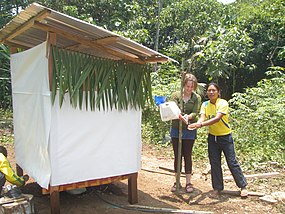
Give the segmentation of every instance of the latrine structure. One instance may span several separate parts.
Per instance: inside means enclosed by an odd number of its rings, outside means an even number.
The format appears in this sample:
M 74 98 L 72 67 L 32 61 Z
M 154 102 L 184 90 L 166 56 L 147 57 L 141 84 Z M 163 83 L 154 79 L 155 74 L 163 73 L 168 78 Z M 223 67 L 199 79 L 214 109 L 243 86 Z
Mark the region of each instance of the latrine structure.
M 15 148 L 18 174 L 22 174 L 24 169 L 43 189 L 43 193 L 50 193 L 51 209 L 52 213 L 60 213 L 59 192 L 76 188 L 100 185 L 123 179 L 128 179 L 128 201 L 133 204 L 138 202 L 137 187 L 137 174 L 140 169 L 141 153 L 141 110 L 145 103 L 151 101 L 151 93 L 150 64 L 160 62 L 175 61 L 170 58 L 135 42 L 107 30 L 53 10 L 38 4 L 33 3 L 19 14 L 0 30 L 0 42 L 10 47 L 11 53 L 11 76 L 12 82 Z

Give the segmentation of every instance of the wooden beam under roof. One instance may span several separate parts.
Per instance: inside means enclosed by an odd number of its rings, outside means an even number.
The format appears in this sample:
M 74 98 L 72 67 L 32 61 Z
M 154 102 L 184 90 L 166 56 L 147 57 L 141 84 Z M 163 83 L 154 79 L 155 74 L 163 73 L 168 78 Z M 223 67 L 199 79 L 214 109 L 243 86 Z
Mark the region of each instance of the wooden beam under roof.
M 149 57 L 152 55 L 150 54 L 144 50 L 143 51 L 143 47 L 142 49 L 139 45 L 136 46 L 138 47 L 136 47 L 129 45 L 128 45 L 123 42 L 119 42 L 117 43 L 123 46 L 136 51 L 137 52 L 139 52 Z
M 108 37 L 100 39 L 93 40 L 94 43 L 103 45 L 107 45 L 117 43 L 119 40 L 120 42 L 120 37 L 116 36 L 110 36 L 112 37 Z
M 28 47 L 26 44 L 24 45 L 17 42 L 11 41 L 6 41 L 5 44 L 6 45 L 10 47 L 15 47 L 25 49 L 25 50 L 30 48 L 32 47 Z
M 144 59 L 144 60 L 146 63 L 157 62 L 166 62 L 169 60 L 165 57 L 157 56 L 152 56 L 154 57 L 149 57 Z
M 35 16 L 31 18 L 31 19 L 27 21 L 23 24 L 16 28 L 10 33 L 0 41 L 1 44 L 1 42 L 5 43 L 5 41 L 7 41 L 11 40 L 17 36 L 24 32 L 28 29 L 33 26 L 35 21 L 39 21 L 45 18 L 50 14 L 50 10 L 45 9 L 39 13 Z
M 6 41 L 5 44 L 9 46 L 13 46 L 21 48 L 29 49 L 33 47 L 34 47 L 34 45 L 26 42 L 21 42 L 17 40 L 9 40 L 11 41 Z
M 137 63 L 141 64 L 145 64 L 145 62 L 138 57 L 130 57 L 130 55 L 123 54 L 117 51 L 107 47 L 105 47 L 96 43 L 89 39 L 84 39 L 83 37 L 68 33 L 65 32 L 60 29 L 55 28 L 39 22 L 35 22 L 33 27 L 40 29 L 44 31 L 57 33 L 59 35 L 70 40 L 72 40 L 85 45 L 90 46 L 90 47 L 99 49 L 108 53 L 116 57 L 127 60 Z M 136 56 L 134 55 L 133 55 L 131 56 Z

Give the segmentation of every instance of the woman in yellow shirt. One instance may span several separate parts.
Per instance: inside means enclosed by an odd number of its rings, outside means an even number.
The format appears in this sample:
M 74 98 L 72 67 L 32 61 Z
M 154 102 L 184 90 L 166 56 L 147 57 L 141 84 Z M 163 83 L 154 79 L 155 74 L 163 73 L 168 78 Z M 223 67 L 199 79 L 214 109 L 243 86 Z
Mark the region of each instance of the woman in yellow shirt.
M 241 190 L 241 197 L 247 197 L 248 194 L 246 189 L 247 183 L 240 166 L 236 158 L 234 144 L 228 119 L 229 114 L 228 111 L 229 108 L 228 103 L 226 100 L 220 98 L 220 87 L 215 83 L 209 83 L 207 90 L 207 94 L 209 101 L 203 102 L 200 112 L 200 117 L 197 123 L 190 124 L 188 127 L 190 129 L 195 129 L 200 128 L 204 126 L 209 126 L 208 141 L 208 151 L 209 159 L 211 167 L 211 172 L 212 186 L 214 190 L 212 196 L 217 197 L 224 188 L 223 177 L 221 163 L 221 153 L 223 152 L 225 156 L 228 166 L 234 178 L 236 184 Z

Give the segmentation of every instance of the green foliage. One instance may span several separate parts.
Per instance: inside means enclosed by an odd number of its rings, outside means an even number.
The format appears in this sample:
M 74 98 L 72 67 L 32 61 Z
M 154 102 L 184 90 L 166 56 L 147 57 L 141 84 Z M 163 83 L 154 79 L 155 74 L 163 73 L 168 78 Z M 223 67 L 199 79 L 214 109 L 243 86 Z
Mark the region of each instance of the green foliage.
M 284 68 L 278 67 L 272 67 L 267 73 L 269 79 L 264 79 L 259 82 L 256 87 L 251 88 L 247 88 L 245 93 L 235 93 L 230 101 L 230 103 L 233 108 L 231 115 L 236 123 L 233 123 L 233 130 L 239 158 L 244 162 L 243 165 L 247 165 L 247 167 L 252 168 L 257 163 L 269 161 L 276 161 L 281 164 L 285 164 L 285 131 L 284 127 L 285 115 L 285 98 L 284 93 L 285 89 L 284 74 Z
M 246 65 L 245 59 L 252 49 L 253 40 L 252 40 L 245 31 L 242 31 L 235 27 L 227 29 L 224 29 L 219 26 L 219 27 L 213 29 L 208 38 L 209 40 L 203 50 L 198 59 L 204 60 L 205 65 L 203 66 L 207 67 L 205 74 L 214 79 L 221 77 L 228 78 L 233 75 L 232 71 L 235 71 L 239 68 L 244 68 Z
M 238 25 L 240 29 L 245 29 L 254 42 L 253 46 L 254 50 L 248 57 L 250 60 L 256 67 L 254 74 L 254 78 L 249 78 L 245 79 L 246 86 L 252 86 L 256 84 L 256 82 L 265 77 L 265 73 L 268 67 L 276 66 L 285 67 L 285 61 L 281 59 L 283 49 L 284 51 L 285 41 L 285 29 L 284 25 L 285 21 L 285 5 L 283 0 L 265 0 L 261 1 L 245 0 L 240 0 L 235 6 L 232 11 L 234 16 L 238 17 L 236 25 Z
M 3 110 L 5 109 L 0 108 L 0 145 L 11 144 L 13 143 L 13 122 L 12 111 L 8 109 Z
M 191 43 L 191 40 L 197 36 L 203 35 L 206 31 L 210 27 L 214 25 L 214 23 L 218 23 L 221 14 L 223 10 L 222 6 L 217 1 L 213 0 L 181 0 L 177 1 L 169 1 L 169 5 L 165 5 L 161 12 L 161 30 L 160 47 L 164 47 L 164 44 L 169 44 L 171 47 L 179 42 L 184 41 Z M 183 57 L 187 58 L 185 54 Z
M 161 121 L 159 110 L 160 109 L 156 106 L 149 106 L 143 110 L 142 125 L 142 137 L 145 143 L 149 143 L 166 146 L 169 145 L 170 141 L 169 134 L 170 127 L 170 123 Z
M 94 56 L 70 51 L 53 46 L 52 50 L 53 56 L 52 94 L 52 101 L 54 102 L 57 92 L 59 95 L 60 106 L 63 104 L 64 96 L 68 91 L 70 98 L 70 103 L 75 107 L 79 106 L 80 110 L 82 107 L 85 99 L 85 108 L 93 110 L 96 108 L 105 110 L 114 108 L 120 110 L 128 109 L 129 106 L 137 109 L 141 109 L 145 106 L 146 102 L 151 102 L 151 90 L 150 67 L 146 65 L 142 65 L 134 63 L 130 63 L 123 61 L 117 61 L 99 58 Z
M 145 141 L 149 143 L 164 145 L 168 145 L 170 141 L 169 142 L 170 137 L 169 139 L 170 122 L 162 122 L 159 111 L 159 107 L 155 106 L 155 104 L 153 104 L 145 107 L 143 111 L 142 124 L 142 135 Z M 180 79 L 176 79 L 179 71 L 173 64 L 169 65 L 170 70 L 165 70 L 168 66 L 164 65 L 158 67 L 156 71 L 151 73 L 152 87 L 152 91 L 153 95 L 162 96 L 166 96 L 168 100 L 174 91 L 180 90 Z
M 203 127 L 205 128 L 198 129 L 197 134 L 197 138 L 194 145 L 193 150 L 193 159 L 195 160 L 199 160 L 199 161 L 208 159 L 208 145 L 207 141 L 208 133 L 207 127 Z
M 11 85 L 10 72 L 9 65 L 10 67 L 9 59 L 10 59 L 9 55 L 9 51 L 7 47 L 5 45 L 1 44 L 0 45 L 0 108 L 5 108 L 3 109 L 10 108 L 11 108 L 12 104 L 11 91 Z

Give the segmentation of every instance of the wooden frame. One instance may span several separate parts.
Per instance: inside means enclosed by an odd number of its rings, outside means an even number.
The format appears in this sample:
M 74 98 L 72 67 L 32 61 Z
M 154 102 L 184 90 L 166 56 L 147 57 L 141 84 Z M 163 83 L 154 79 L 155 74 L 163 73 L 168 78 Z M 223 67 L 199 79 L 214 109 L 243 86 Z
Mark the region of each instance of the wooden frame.
M 49 190 L 45 189 L 42 189 L 42 193 L 45 194 L 50 194 L 50 199 L 51 213 L 54 214 L 59 214 L 60 212 L 60 192 L 63 191 L 70 190 L 78 188 L 82 188 L 86 187 L 97 186 L 110 183 L 121 180 L 128 179 L 128 201 L 131 205 L 132 204 L 138 203 L 137 181 L 137 180 L 138 172 L 124 175 L 109 177 L 107 178 L 97 179 L 86 181 L 69 184 L 62 185 L 56 186 L 50 186 Z

